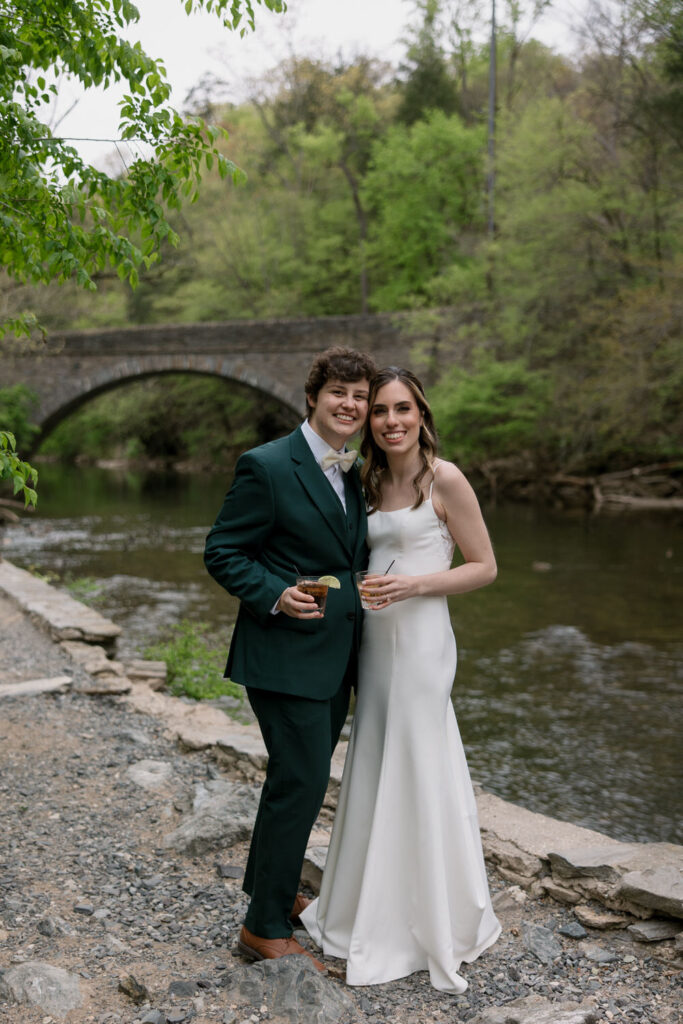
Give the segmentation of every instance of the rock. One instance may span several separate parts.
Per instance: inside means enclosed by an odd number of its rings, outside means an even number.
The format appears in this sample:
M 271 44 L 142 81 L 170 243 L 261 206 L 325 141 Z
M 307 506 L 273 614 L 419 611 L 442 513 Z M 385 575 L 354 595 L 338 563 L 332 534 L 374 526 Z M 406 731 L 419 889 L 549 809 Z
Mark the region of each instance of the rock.
M 513 1000 L 499 1007 L 489 1007 L 473 1018 L 470 1018 L 469 1024 L 596 1024 L 599 1019 L 594 1007 L 587 1003 L 565 1002 L 551 1002 L 537 994 Z
M 180 1024 L 195 1015 L 186 1009 L 175 1009 L 168 1012 L 166 1015 L 167 1024 Z
M 197 786 L 193 806 L 193 813 L 172 832 L 164 837 L 161 844 L 164 848 L 199 855 L 218 846 L 229 847 L 250 836 L 259 801 L 259 789 L 245 784 L 237 784 L 223 780 L 210 780 Z
M 63 1019 L 70 1011 L 79 1007 L 83 1001 L 78 977 L 62 969 L 40 961 L 28 961 L 10 968 L 0 975 L 0 997 L 21 1004 L 26 1004 L 39 1007 L 43 1012 Z
M 226 983 L 226 998 L 229 1003 L 239 1006 L 247 1006 L 260 1013 L 263 1006 L 280 1021 L 285 1021 L 291 1024 L 334 1024 L 357 1016 L 356 1005 L 342 988 L 320 973 L 306 956 L 298 955 L 260 962 L 251 966 L 237 968 L 229 976 Z
M 184 998 L 188 998 L 196 994 L 199 987 L 196 981 L 187 981 L 179 980 L 170 983 L 168 990 L 168 994 L 173 997 Z
M 244 869 L 238 866 L 216 863 L 216 868 L 218 876 L 222 878 L 229 878 L 238 879 L 244 876 Z
M 167 664 L 163 661 L 156 661 L 141 659 L 136 659 L 126 662 L 124 667 L 125 673 L 130 680 L 135 683 L 146 683 L 152 690 L 160 690 L 165 686 L 167 675 Z
M 119 675 L 125 675 L 122 663 L 109 659 L 103 646 L 78 641 L 68 640 L 62 642 L 60 646 L 68 653 L 70 657 L 90 675 L 97 675 L 101 673 L 107 673 Z
M 646 921 L 638 922 L 629 926 L 627 930 L 636 941 L 643 942 L 656 942 L 674 938 L 683 932 L 683 925 L 676 921 L 652 918 Z
M 548 855 L 553 875 L 553 880 L 599 900 L 612 908 L 626 910 L 643 917 L 650 916 L 652 910 L 657 910 L 675 917 L 683 917 L 683 847 L 668 843 L 623 843 L 598 837 L 604 841 L 592 845 L 551 850 Z
M 131 999 L 138 1006 L 150 998 L 149 992 L 144 984 L 139 983 L 133 975 L 124 975 L 119 980 L 118 989 Z
M 519 876 L 530 879 L 537 876 L 541 873 L 543 866 L 542 860 L 538 857 L 530 854 L 513 842 L 502 839 L 495 835 L 490 834 L 486 837 L 485 846 L 486 859 L 499 868 L 501 867 Z
M 675 847 L 671 844 L 652 844 L 654 845 L 669 846 L 674 850 L 680 851 L 678 865 L 656 867 L 626 873 L 621 880 L 619 895 L 654 910 L 666 913 L 678 918 L 683 918 L 683 847 Z
M 76 689 L 80 693 L 92 696 L 104 696 L 119 695 L 129 693 L 133 686 L 127 677 L 115 673 L 103 672 L 95 676 L 91 677 L 90 681 L 79 684 Z
M 43 935 L 47 937 L 53 937 L 59 934 L 66 935 L 70 935 L 74 934 L 74 930 L 69 923 L 59 917 L 44 916 L 37 923 L 37 930 Z
M 594 963 L 603 964 L 614 962 L 617 958 L 615 954 L 596 943 L 585 942 L 580 945 L 581 952 L 585 958 Z
M 301 874 L 301 881 L 310 887 L 315 894 L 319 893 L 328 850 L 327 847 L 317 845 L 312 846 L 307 847 Z
M 523 922 L 522 929 L 523 945 L 529 950 L 543 963 L 548 964 L 562 954 L 562 948 L 550 930 L 542 926 Z
M 612 883 L 620 881 L 622 874 L 619 863 L 625 863 L 639 848 L 638 844 L 628 844 L 613 840 L 606 840 L 599 844 L 548 852 L 553 875 L 565 879 L 570 879 L 586 877 Z
M 47 629 L 56 640 L 84 640 L 88 642 L 110 644 L 121 634 L 121 627 L 106 619 L 93 609 L 77 601 L 68 594 L 51 586 L 28 572 L 6 561 L 0 561 L 0 589 L 10 595 L 14 601 L 42 626 Z
M 576 939 L 581 939 L 586 937 L 588 933 L 586 931 L 578 922 L 569 922 L 558 927 L 558 932 L 564 936 Z
M 171 778 L 173 774 L 173 768 L 170 762 L 149 759 L 145 759 L 129 766 L 126 772 L 127 777 L 142 788 L 148 790 L 155 790 L 165 785 Z
M 59 676 L 55 677 L 40 678 L 13 683 L 0 684 L 0 698 L 7 697 L 24 697 L 53 692 L 62 692 L 70 688 L 72 684 L 71 676 Z
M 92 916 L 94 913 L 95 907 L 91 904 L 84 903 L 74 904 L 73 909 L 74 913 L 85 916 Z
M 158 1010 L 152 1009 L 147 1012 L 141 1019 L 141 1024 L 167 1024 L 167 1020 L 165 1014 Z
M 548 895 L 557 901 L 565 904 L 574 905 L 581 902 L 583 897 L 581 893 L 561 885 L 549 878 L 543 878 L 542 883 L 543 887 Z
M 632 922 L 632 917 L 629 915 L 614 913 L 604 910 L 598 910 L 582 904 L 574 907 L 574 913 L 577 919 L 585 926 L 601 930 L 606 930 L 623 927 Z
M 518 886 L 511 886 L 493 895 L 491 901 L 494 910 L 499 913 L 512 909 L 517 909 L 528 900 L 527 894 L 523 889 Z

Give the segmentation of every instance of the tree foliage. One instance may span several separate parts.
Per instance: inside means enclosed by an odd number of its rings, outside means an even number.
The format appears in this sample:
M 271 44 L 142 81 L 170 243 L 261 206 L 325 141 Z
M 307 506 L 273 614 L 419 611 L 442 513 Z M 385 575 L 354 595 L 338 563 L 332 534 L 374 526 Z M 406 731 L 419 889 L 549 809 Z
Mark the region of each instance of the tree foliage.
M 21 459 L 16 449 L 16 438 L 10 431 L 0 430 L 0 480 L 9 480 L 12 485 L 14 494 L 21 492 L 24 498 L 25 506 L 35 507 L 37 499 L 36 487 L 38 478 L 37 470 Z
M 150 266 L 165 239 L 177 241 L 166 212 L 180 207 L 183 198 L 195 198 L 203 170 L 215 167 L 222 177 L 239 173 L 219 147 L 220 130 L 199 118 L 185 119 L 169 105 L 170 89 L 163 64 L 126 39 L 124 31 L 140 17 L 131 0 L 79 0 L 65 4 L 55 0 L 0 0 L 0 136 L 0 264 L 16 281 L 39 283 L 74 281 L 79 287 L 94 289 L 97 276 L 110 266 L 121 278 L 136 285 L 140 266 Z M 46 122 L 46 110 L 58 91 L 56 80 L 61 75 L 78 79 L 85 89 L 124 81 L 129 89 L 121 105 L 119 139 L 148 147 L 152 156 L 135 158 L 119 178 L 89 165 L 69 141 L 54 134 Z M 252 0 L 186 0 L 186 13 L 202 8 L 216 13 L 230 28 L 254 22 Z M 33 324 L 24 314 L 0 322 L 0 331 L 28 332 Z M 284 7 L 282 0 L 254 0 L 278 11 Z
M 598 0 L 589 6 L 581 54 L 572 61 L 528 37 L 528 27 L 544 8 L 545 0 L 503 2 L 499 49 L 496 236 L 489 238 L 483 215 L 487 98 L 487 21 L 491 6 L 478 0 L 420 0 L 406 60 L 398 70 L 361 56 L 349 63 L 291 57 L 262 82 L 249 101 L 235 107 L 202 101 L 230 134 L 230 147 L 218 136 L 215 147 L 247 172 L 248 180 L 235 190 L 213 169 L 204 175 L 201 202 L 168 213 L 168 223 L 187 237 L 169 260 L 141 270 L 141 284 L 133 297 L 116 282 L 103 282 L 96 297 L 72 284 L 32 292 L 37 312 L 51 325 L 79 327 L 114 324 L 415 310 L 436 340 L 419 357 L 429 363 L 444 450 L 477 463 L 525 448 L 539 466 L 585 473 L 674 457 L 683 424 L 681 296 L 683 292 L 683 80 L 681 7 L 673 0 Z M 407 116 L 402 104 L 431 60 L 456 96 L 455 110 L 433 98 Z

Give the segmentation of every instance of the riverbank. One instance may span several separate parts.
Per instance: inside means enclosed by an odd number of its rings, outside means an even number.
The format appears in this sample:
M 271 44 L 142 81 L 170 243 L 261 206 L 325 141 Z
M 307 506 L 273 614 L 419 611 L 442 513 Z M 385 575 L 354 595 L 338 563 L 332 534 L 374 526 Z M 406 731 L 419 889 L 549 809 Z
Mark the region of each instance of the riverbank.
M 559 466 L 539 465 L 532 453 L 522 452 L 517 455 L 480 462 L 471 466 L 461 466 L 481 499 L 488 502 L 507 501 L 544 506 L 555 509 L 581 509 L 591 513 L 652 512 L 675 513 L 683 511 L 683 460 L 675 460 L 591 473 L 569 472 Z M 223 462 L 214 458 L 181 459 L 165 458 L 99 458 L 77 457 L 72 464 L 118 471 L 165 472 L 183 474 L 224 472 L 226 480 L 230 478 L 241 448 L 235 447 L 223 453 Z M 37 465 L 60 463 L 58 457 L 36 455 L 33 460 Z
M 342 983 L 339 961 L 325 960 L 332 973 L 318 980 L 292 962 L 264 968 L 245 964 L 234 952 L 235 937 L 246 906 L 240 885 L 262 770 L 263 751 L 255 728 L 236 726 L 215 709 L 170 697 L 128 677 L 95 640 L 98 625 L 92 611 L 5 562 L 0 564 L 0 689 L 2 705 L 3 871 L 0 880 L 0 1009 L 13 1024 L 46 1024 L 50 1020 L 103 1024 L 264 1021 L 360 1021 L 390 1018 L 412 1024 L 442 1019 L 483 1024 L 506 1021 L 565 1024 L 613 1021 L 673 1024 L 677 1013 L 673 987 L 680 964 L 682 908 L 675 900 L 683 850 L 666 844 L 616 844 L 593 832 L 547 819 L 479 792 L 478 798 L 492 892 L 505 931 L 493 950 L 465 970 L 470 989 L 459 998 L 432 991 L 423 973 L 378 988 L 350 989 Z M 315 892 L 332 818 L 335 786 L 342 766 L 338 758 L 328 797 L 308 854 L 305 878 Z M 659 895 L 628 884 L 627 849 L 652 858 L 640 882 L 656 881 L 669 857 L 671 874 Z M 583 847 L 583 860 L 559 858 L 564 829 L 594 845 Z M 26 992 L 41 993 L 42 1005 L 19 1005 L 14 999 Z M 139 1006 L 120 987 L 134 993 L 130 975 L 141 985 Z M 666 912 L 646 905 L 643 900 L 669 899 Z M 79 627 L 79 609 L 84 609 L 87 627 Z

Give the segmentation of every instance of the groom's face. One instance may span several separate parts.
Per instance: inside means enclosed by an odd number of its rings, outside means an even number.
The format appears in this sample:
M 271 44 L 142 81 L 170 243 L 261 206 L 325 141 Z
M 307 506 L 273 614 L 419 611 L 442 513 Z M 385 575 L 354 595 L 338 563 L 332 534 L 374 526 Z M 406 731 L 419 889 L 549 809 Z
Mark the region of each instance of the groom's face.
M 364 377 L 360 381 L 348 382 L 332 379 L 322 386 L 315 400 L 309 395 L 308 400 L 311 411 L 309 422 L 314 431 L 337 451 L 361 429 L 367 417 L 368 405 L 369 383 Z

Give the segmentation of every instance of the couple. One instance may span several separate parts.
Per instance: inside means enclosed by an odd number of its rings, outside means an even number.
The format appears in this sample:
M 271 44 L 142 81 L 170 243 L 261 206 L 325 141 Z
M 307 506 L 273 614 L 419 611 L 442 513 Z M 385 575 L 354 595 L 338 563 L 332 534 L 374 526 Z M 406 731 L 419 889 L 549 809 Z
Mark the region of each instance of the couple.
M 476 498 L 459 469 L 436 458 L 435 426 L 421 384 L 410 371 L 393 368 L 377 371 L 369 356 L 349 349 L 333 348 L 316 357 L 306 382 L 307 420 L 290 435 L 243 454 L 236 465 L 235 479 L 206 543 L 205 562 L 213 577 L 241 602 L 225 675 L 245 685 L 270 757 L 243 884 L 251 899 L 238 945 L 253 960 L 305 953 L 321 971 L 325 967 L 292 937 L 293 924 L 302 923 L 325 954 L 347 959 L 347 983 L 359 985 L 387 982 L 427 968 L 435 988 L 460 994 L 468 985 L 458 973 L 461 962 L 471 962 L 499 936 L 500 928 L 491 908 L 472 787 L 450 698 L 457 657 L 445 596 L 475 589 L 495 579 L 495 558 Z M 356 711 L 320 897 L 311 903 L 297 890 L 306 846 L 327 789 L 330 761 L 357 681 Z M 336 576 L 342 586 L 329 592 L 325 613 L 294 584 L 299 574 Z M 366 567 L 382 576 L 372 584 L 377 608 L 363 613 L 353 575 Z M 364 426 L 361 473 L 344 446 Z M 456 543 L 464 562 L 450 568 Z

